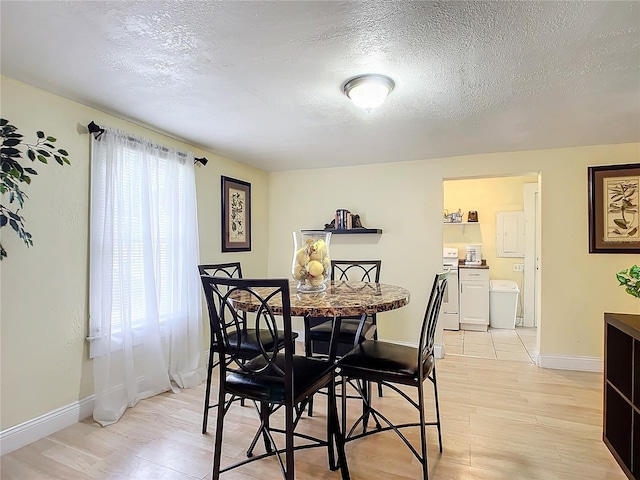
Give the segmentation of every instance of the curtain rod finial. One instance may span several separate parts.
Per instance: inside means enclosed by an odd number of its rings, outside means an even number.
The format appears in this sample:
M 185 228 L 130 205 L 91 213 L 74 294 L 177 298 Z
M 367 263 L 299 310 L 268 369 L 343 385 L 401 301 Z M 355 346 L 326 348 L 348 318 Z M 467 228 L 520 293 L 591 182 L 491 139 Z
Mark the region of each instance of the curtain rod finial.
M 201 163 L 204 167 L 208 163 L 208 159 L 206 157 L 202 157 L 200 158 L 195 158 L 194 161 L 196 163 Z
M 97 139 L 105 132 L 105 129 L 100 127 L 93 121 L 91 121 L 88 125 L 87 127 L 90 134 L 96 133 L 98 134 L 94 137 Z

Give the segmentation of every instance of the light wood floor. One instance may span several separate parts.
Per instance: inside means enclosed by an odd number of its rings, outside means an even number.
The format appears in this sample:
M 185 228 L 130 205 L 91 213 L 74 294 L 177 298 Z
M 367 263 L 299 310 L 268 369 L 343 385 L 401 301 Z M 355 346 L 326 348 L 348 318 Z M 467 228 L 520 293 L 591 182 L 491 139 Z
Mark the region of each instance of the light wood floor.
M 434 480 L 515 480 L 587 480 L 626 479 L 601 440 L 602 374 L 541 369 L 529 363 L 451 356 L 437 363 L 443 426 L 444 454 L 438 454 L 436 431 L 429 429 L 430 478 Z M 60 479 L 210 479 L 215 416 L 211 416 L 209 435 L 201 435 L 201 409 L 204 387 L 200 386 L 177 394 L 167 393 L 139 403 L 135 408 L 129 409 L 117 424 L 103 428 L 89 420 L 82 422 L 2 457 L 0 475 L 3 480 Z M 391 431 L 349 443 L 346 449 L 352 479 L 420 479 L 419 466 L 408 450 Z M 241 457 L 257 426 L 253 406 L 233 406 L 228 416 L 222 465 Z M 296 478 L 301 479 L 340 479 L 339 473 L 327 470 L 326 450 L 318 448 L 296 452 Z M 224 474 L 222 479 L 275 480 L 281 478 L 276 462 L 270 458 Z M 406 407 L 399 397 L 389 393 L 382 399 L 375 398 L 377 405 L 393 419 L 414 419 L 416 412 Z M 303 431 L 321 432 L 324 428 L 324 399 L 319 397 L 313 418 L 304 417 L 298 427 Z M 425 382 L 426 398 L 433 399 L 430 382 Z M 351 412 L 356 416 L 358 407 L 354 402 Z M 427 414 L 434 412 L 431 403 Z M 419 440 L 417 431 L 411 438 Z

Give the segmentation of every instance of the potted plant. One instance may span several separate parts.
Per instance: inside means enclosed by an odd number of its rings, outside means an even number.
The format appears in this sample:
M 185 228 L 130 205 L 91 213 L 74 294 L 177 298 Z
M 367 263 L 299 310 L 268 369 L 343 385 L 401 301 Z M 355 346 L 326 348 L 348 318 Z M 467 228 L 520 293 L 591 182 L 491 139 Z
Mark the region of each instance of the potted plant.
M 637 298 L 640 298 L 640 266 L 634 265 L 629 268 L 617 273 L 616 276 L 620 286 L 624 286 L 627 293 Z
M 28 197 L 20 188 L 22 183 L 31 184 L 32 176 L 37 175 L 37 171 L 31 167 L 22 165 L 23 160 L 22 156 L 25 151 L 28 158 L 31 162 L 38 161 L 47 164 L 49 159 L 54 159 L 59 165 L 70 164 L 67 151 L 63 149 L 55 147 L 56 138 L 46 135 L 41 131 L 36 132 L 37 139 L 35 143 L 27 143 L 14 125 L 10 124 L 7 119 L 0 119 L 0 139 L 2 143 L 0 150 L 0 192 L 3 202 L 0 206 L 0 228 L 10 226 L 28 247 L 33 245 L 32 235 L 25 229 L 25 219 L 19 213 Z M 0 260 L 6 257 L 7 253 L 0 242 Z M 9 207 L 4 204 L 5 198 L 8 198 Z

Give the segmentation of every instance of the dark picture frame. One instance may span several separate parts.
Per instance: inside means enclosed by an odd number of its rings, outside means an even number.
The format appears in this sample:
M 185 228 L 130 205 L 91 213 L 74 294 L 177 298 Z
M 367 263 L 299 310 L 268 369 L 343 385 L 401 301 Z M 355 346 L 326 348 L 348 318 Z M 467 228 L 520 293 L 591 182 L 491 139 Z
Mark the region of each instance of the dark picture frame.
M 640 202 L 640 163 L 588 167 L 589 237 L 589 253 L 616 253 L 629 254 L 640 253 L 640 218 L 638 206 Z
M 222 209 L 221 214 L 222 252 L 228 252 L 251 251 L 251 184 L 240 180 L 224 176 L 221 176 L 221 201 Z

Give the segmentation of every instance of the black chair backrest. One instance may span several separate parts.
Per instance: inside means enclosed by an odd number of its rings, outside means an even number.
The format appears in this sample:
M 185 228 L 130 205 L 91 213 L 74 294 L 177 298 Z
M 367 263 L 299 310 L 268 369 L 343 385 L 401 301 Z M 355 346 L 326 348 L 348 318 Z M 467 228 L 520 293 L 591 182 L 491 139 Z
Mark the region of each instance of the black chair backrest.
M 206 264 L 198 265 L 200 275 L 217 276 L 232 278 L 242 278 L 242 273 L 241 266 L 240 262 L 228 262 L 230 263 L 210 264 Z
M 439 313 L 447 283 L 448 271 L 436 274 L 434 280 L 426 310 L 422 325 L 419 345 L 420 345 L 419 355 L 421 356 L 422 364 L 429 356 L 433 355 L 435 334 Z
M 211 329 L 215 336 L 217 352 L 219 356 L 222 376 L 229 365 L 234 362 L 238 365 L 237 370 L 243 374 L 250 375 L 268 374 L 281 378 L 285 378 L 285 371 L 292 371 L 292 360 L 294 343 L 291 324 L 289 284 L 288 279 L 237 279 L 202 275 L 201 278 L 208 309 Z M 241 332 L 245 324 L 241 312 L 237 311 L 233 303 L 234 299 L 252 304 L 252 311 L 255 307 L 255 323 L 253 327 L 260 350 L 258 356 L 263 360 L 244 363 L 241 348 Z M 282 311 L 276 316 L 268 302 L 277 297 L 282 306 Z M 279 332 L 275 317 L 282 318 L 284 329 Z M 284 369 L 281 362 L 275 364 L 276 355 L 284 355 Z M 272 347 L 281 343 L 285 345 L 279 352 Z M 278 337 L 284 335 L 283 339 Z
M 379 283 L 381 264 L 381 260 L 331 260 L 331 280 L 359 281 Z

